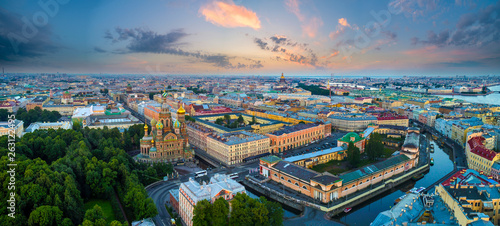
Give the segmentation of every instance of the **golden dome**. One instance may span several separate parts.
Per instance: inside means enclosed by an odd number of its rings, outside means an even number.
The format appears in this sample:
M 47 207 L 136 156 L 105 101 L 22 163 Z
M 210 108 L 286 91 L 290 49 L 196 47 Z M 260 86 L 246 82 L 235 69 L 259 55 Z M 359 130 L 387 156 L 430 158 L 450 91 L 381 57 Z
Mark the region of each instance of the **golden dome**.
M 184 109 L 182 106 L 182 104 L 181 104 L 177 112 L 177 114 L 185 114 L 185 110 Z
M 282 72 L 281 79 L 284 79 L 285 78 L 283 74 Z
M 144 125 L 144 129 L 148 129 L 148 127 L 146 123 Z
M 152 138 L 151 143 L 154 144 L 154 139 L 153 140 Z

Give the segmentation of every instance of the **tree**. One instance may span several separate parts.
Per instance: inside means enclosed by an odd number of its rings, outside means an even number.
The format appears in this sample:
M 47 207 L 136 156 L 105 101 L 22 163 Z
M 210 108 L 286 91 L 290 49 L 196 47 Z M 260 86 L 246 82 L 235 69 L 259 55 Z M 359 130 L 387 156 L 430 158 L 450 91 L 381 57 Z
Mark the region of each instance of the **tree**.
M 237 120 L 238 123 L 240 124 L 244 123 L 244 119 L 242 115 L 240 115 Z
M 211 225 L 212 220 L 211 215 L 211 210 L 212 206 L 208 200 L 202 200 L 198 202 L 197 202 L 193 210 L 193 225 L 202 226 L 207 226 Z
M 252 122 L 251 120 L 250 125 L 253 125 L 257 123 L 255 116 L 252 116 Z
M 228 225 L 229 205 L 229 203 L 223 197 L 219 197 L 213 204 L 211 208 L 211 225 L 225 226 Z
M 384 145 L 382 142 L 382 138 L 380 134 L 376 133 L 372 133 L 369 140 L 368 141 L 365 149 L 369 159 L 371 160 L 375 160 L 383 154 L 384 150 Z
M 224 121 L 224 119 L 222 118 L 217 118 L 215 121 L 215 123 L 219 125 L 223 125 Z
M 230 115 L 226 114 L 224 116 L 224 120 L 225 120 L 227 125 L 229 125 L 231 120 L 231 119 Z
M 283 225 L 283 221 L 284 211 L 280 203 L 276 202 L 268 201 L 265 197 L 261 196 L 259 199 L 260 202 L 263 203 L 268 211 L 269 225 L 274 226 L 279 226 Z
M 63 214 L 63 213 L 58 207 L 54 206 L 49 206 L 45 205 L 37 208 L 32 212 L 31 213 L 28 222 L 29 225 L 38 225 L 43 226 L 58 225 L 60 221 L 61 222 Z
M 347 158 L 349 162 L 352 166 L 356 166 L 360 161 L 360 158 L 361 156 L 359 148 L 355 146 L 353 142 L 349 142 L 349 143 L 347 151 Z
M 84 225 L 89 223 L 93 223 L 89 225 L 106 225 L 106 221 L 104 218 L 104 213 L 102 209 L 99 205 L 96 204 L 92 209 L 88 209 L 85 214 L 84 221 Z
M 250 197 L 246 194 L 238 193 L 231 202 L 232 209 L 231 214 L 229 221 L 229 225 L 269 225 L 268 211 L 264 204 Z

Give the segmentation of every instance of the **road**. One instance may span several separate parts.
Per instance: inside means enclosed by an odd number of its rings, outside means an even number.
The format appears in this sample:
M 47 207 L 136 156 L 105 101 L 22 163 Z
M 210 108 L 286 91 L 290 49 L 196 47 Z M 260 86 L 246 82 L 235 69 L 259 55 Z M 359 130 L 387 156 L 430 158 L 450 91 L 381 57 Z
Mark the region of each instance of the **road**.
M 179 179 L 164 182 L 162 181 L 154 183 L 146 188 L 147 193 L 153 200 L 156 206 L 158 211 L 158 215 L 153 218 L 156 224 L 164 226 L 167 225 L 171 225 L 170 222 L 171 217 L 165 207 L 165 204 L 169 198 L 169 190 L 174 189 L 178 189 L 181 183 L 189 181 L 189 177 L 194 177 L 194 173 L 190 173 L 179 177 Z M 235 167 L 236 168 L 219 168 L 208 171 L 208 178 L 212 177 L 215 173 L 224 174 L 238 173 L 239 178 L 235 178 L 235 180 L 242 180 L 249 173 L 249 169 L 254 169 L 258 167 L 258 162 L 253 162 L 253 163 Z

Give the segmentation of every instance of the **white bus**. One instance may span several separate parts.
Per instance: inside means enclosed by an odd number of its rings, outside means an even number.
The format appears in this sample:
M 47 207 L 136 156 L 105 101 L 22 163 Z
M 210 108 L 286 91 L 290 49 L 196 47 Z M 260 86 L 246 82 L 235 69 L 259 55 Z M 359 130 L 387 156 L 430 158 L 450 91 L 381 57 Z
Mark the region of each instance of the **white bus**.
M 202 176 L 206 176 L 207 175 L 207 171 L 205 170 L 201 170 L 203 171 L 199 171 L 195 173 L 195 178 L 202 177 Z
M 235 179 L 239 177 L 238 173 L 231 173 L 233 174 L 229 174 L 228 177 L 231 179 Z

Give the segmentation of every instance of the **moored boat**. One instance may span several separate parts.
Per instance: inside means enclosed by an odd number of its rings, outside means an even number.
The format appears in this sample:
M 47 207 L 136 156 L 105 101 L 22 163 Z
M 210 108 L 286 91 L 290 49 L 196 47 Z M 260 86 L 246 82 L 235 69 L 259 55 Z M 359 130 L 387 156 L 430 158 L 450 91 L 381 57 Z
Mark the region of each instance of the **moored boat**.
M 430 160 L 430 165 L 434 165 L 434 159 L 432 157 Z
M 351 211 L 353 209 L 349 207 L 348 207 L 344 209 L 344 212 L 347 213 Z

